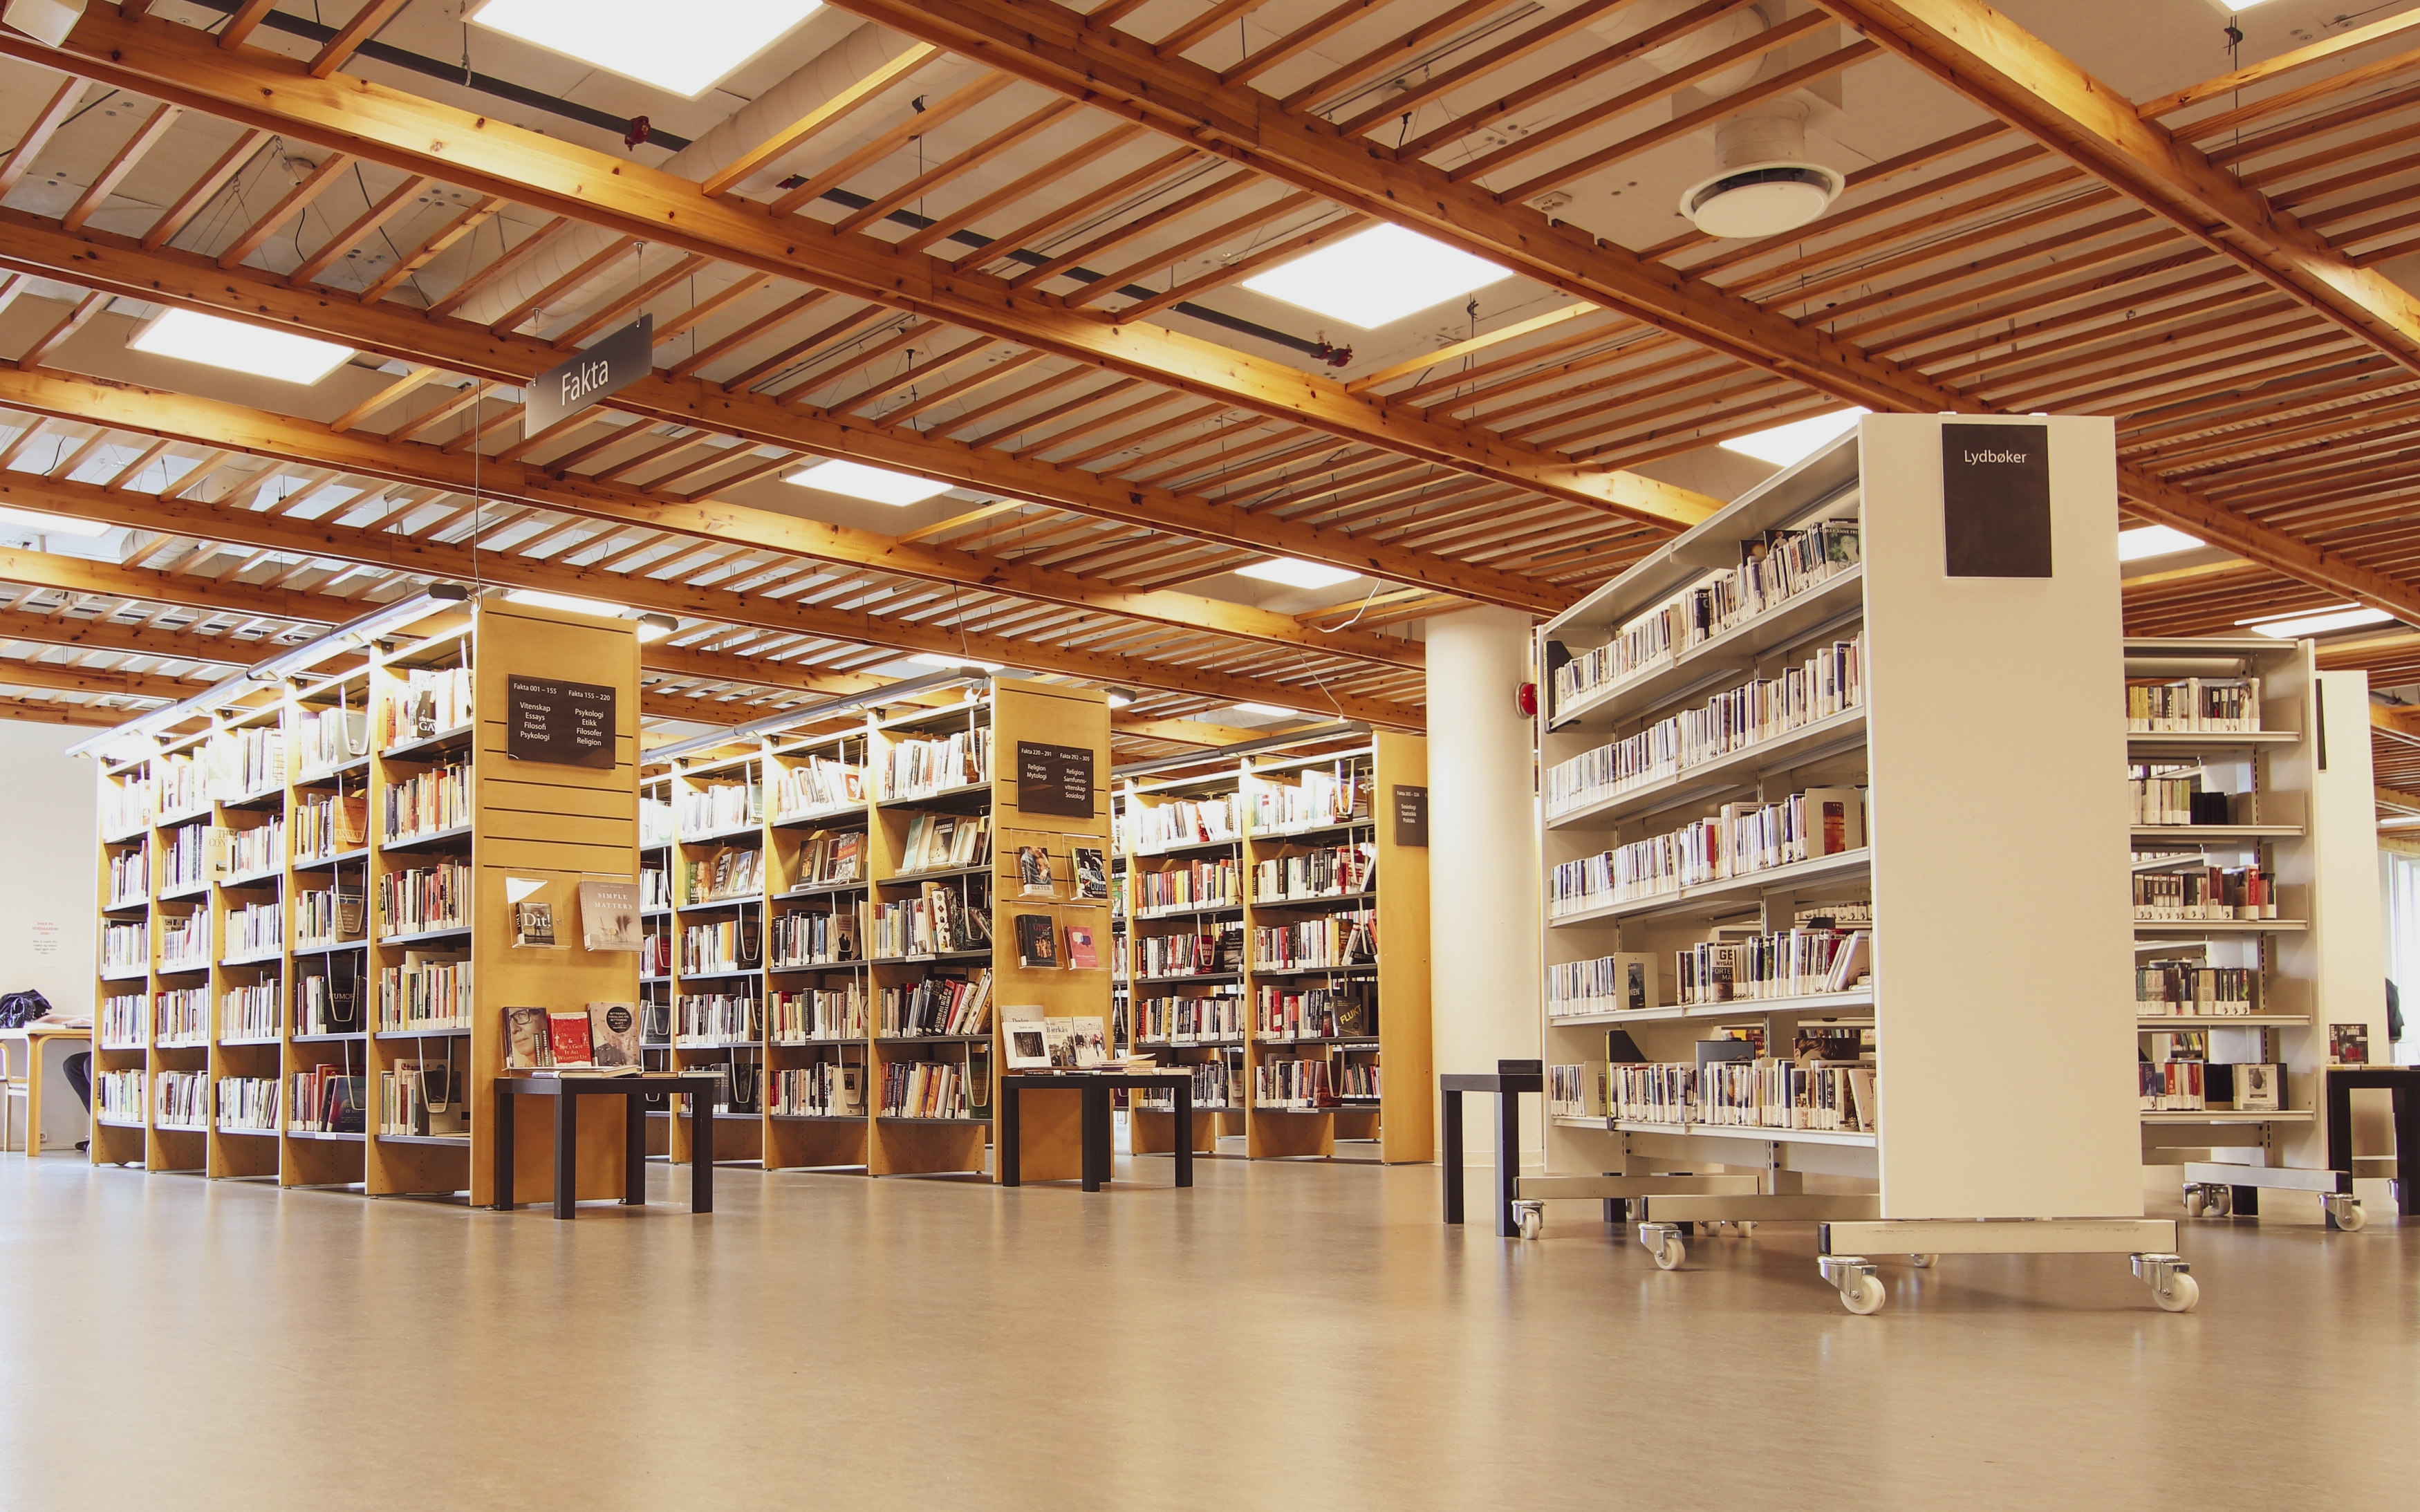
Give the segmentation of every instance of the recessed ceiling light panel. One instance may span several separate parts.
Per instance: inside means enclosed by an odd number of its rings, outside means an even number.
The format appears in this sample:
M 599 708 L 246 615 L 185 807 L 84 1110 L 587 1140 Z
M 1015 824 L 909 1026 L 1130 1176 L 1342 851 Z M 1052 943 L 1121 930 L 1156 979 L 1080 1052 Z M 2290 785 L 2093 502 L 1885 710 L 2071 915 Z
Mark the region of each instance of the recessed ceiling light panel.
M 2206 544 L 2201 539 L 2166 526 L 2153 525 L 2122 530 L 2118 533 L 2119 562 L 2131 562 L 2174 554 L 2201 548 Z
M 1245 287 L 1362 330 L 1373 330 L 1509 278 L 1512 273 L 1497 265 L 1393 224 L 1382 224 L 1312 252 L 1243 282 Z
M 1280 557 L 1233 569 L 1236 575 L 1303 589 L 1322 589 L 1349 581 L 1361 575 L 1336 567 Z
M 127 341 L 132 349 L 299 384 L 315 384 L 353 355 L 353 349 L 338 345 L 173 307 L 146 321 Z
M 950 490 L 952 484 L 840 459 L 824 460 L 787 475 L 785 482 L 868 501 L 904 507 L 929 500 Z
M 1793 422 L 1719 442 L 1722 449 L 1759 459 L 1781 468 L 1791 467 L 1854 427 L 1859 418 L 1869 412 L 1860 407 Z
M 470 17 L 480 25 L 692 100 L 780 39 L 819 8 L 821 0 L 688 0 L 673 8 L 633 0 L 489 0 Z

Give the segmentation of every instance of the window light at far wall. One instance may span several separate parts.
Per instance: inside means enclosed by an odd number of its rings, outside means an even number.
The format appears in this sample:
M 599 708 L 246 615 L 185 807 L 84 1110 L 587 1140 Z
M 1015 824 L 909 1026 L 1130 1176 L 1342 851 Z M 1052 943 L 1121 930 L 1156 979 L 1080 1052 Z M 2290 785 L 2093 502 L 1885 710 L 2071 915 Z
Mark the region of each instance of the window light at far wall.
M 819 8 L 821 0 L 687 0 L 674 8 L 633 0 L 489 0 L 469 18 L 477 24 L 691 100 L 780 39 Z
M 841 459 L 828 459 L 809 466 L 785 477 L 787 483 L 865 501 L 903 507 L 926 501 L 950 490 L 952 484 Z
M 2282 617 L 2257 618 L 2235 622 L 2238 627 L 2250 629 L 2254 634 L 2283 640 L 2323 634 L 2337 630 L 2391 623 L 2396 617 L 2385 611 L 2366 609 L 2354 604 L 2313 611 L 2304 611 Z
M 173 307 L 141 325 L 126 343 L 131 349 L 302 385 L 314 385 L 355 353 L 347 347 Z
M 1365 331 L 1373 330 L 1512 277 L 1508 270 L 1393 224 L 1382 224 L 1326 246 L 1243 282 L 1244 287 Z
M 1236 575 L 1308 590 L 1326 588 L 1351 580 L 1362 575 L 1345 569 L 1280 557 L 1233 569 Z
M 2121 530 L 2118 537 L 2119 562 L 2129 562 L 2164 556 L 2201 548 L 2206 544 L 2201 539 L 2166 526 L 2152 525 Z
M 1870 412 L 1864 408 L 1854 408 L 1790 423 L 1719 442 L 1721 449 L 1756 458 L 1781 468 L 1792 466 L 1852 428 L 1858 419 Z

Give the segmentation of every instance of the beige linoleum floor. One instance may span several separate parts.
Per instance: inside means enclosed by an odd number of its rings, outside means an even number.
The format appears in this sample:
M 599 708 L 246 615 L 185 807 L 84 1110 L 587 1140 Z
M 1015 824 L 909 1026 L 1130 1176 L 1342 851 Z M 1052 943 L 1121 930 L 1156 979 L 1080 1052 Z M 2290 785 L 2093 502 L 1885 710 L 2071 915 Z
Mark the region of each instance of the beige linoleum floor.
M 1668 1274 L 1573 1205 L 1528 1245 L 1437 1224 L 1435 1169 L 1203 1162 L 1192 1194 L 1143 1185 L 1106 1194 L 725 1170 L 710 1218 L 673 1206 L 585 1209 L 579 1222 L 134 1173 L 0 1156 L 0 1506 L 14 1509 L 649 1509 L 1336 1508 L 2114 1508 L 2420 1505 L 2414 1238 L 2386 1220 L 2355 1236 L 2292 1223 L 2194 1225 L 2184 1244 L 2205 1287 L 2199 1313 L 2160 1314 L 2120 1259 L 1948 1257 L 1934 1273 L 1891 1265 L 1884 1313 L 1852 1318 L 1816 1276 L 1806 1226 L 1695 1243 L 1687 1268 Z

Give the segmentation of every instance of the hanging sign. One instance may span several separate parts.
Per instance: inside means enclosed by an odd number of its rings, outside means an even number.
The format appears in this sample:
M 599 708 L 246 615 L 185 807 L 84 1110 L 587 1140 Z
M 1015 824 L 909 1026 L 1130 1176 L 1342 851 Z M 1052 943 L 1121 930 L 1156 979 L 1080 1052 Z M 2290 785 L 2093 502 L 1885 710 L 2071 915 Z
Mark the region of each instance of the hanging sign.
M 611 686 L 507 675 L 509 711 L 506 749 L 509 759 L 610 768 L 615 760 L 616 690 Z
M 1016 806 L 1021 812 L 1088 818 L 1094 813 L 1094 753 L 1090 748 L 1074 748 L 1021 741 L 1016 744 L 1017 794 Z
M 1995 578 L 2051 578 L 2053 571 L 2047 426 L 1946 424 L 1941 427 L 1947 576 Z
M 652 372 L 653 320 L 650 313 L 533 379 L 527 391 L 523 435 L 534 437 Z

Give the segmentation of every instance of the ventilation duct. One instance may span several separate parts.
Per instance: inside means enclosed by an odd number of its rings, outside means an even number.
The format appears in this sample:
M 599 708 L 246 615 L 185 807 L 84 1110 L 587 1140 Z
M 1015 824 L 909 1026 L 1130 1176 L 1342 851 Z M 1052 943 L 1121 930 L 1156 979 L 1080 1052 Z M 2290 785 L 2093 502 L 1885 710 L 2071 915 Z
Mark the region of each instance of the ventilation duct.
M 1760 238 L 1791 230 L 1819 218 L 1846 185 L 1839 172 L 1806 159 L 1807 104 L 1786 98 L 1756 106 L 1716 128 L 1717 174 L 1691 187 L 1681 198 L 1680 210 L 1704 234 L 1722 239 Z

